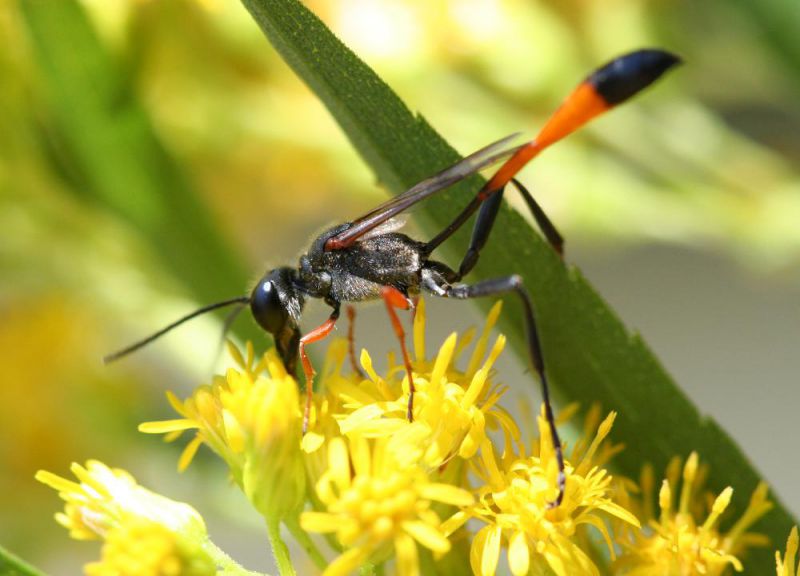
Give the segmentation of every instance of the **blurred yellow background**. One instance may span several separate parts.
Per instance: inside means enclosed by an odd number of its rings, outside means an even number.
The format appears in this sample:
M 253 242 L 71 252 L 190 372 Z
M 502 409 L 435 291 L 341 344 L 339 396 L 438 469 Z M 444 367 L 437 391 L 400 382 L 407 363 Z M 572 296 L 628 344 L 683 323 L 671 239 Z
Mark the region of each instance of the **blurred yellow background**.
M 0 4 L 0 401 L 0 542 L 54 574 L 76 574 L 80 563 L 97 555 L 97 546 L 71 543 L 51 519 L 59 504 L 54 494 L 32 480 L 37 468 L 64 474 L 70 462 L 94 458 L 131 470 L 143 484 L 192 503 L 214 520 L 210 533 L 233 555 L 249 547 L 256 558 L 268 556 L 260 538 L 241 536 L 256 519 L 233 494 L 211 495 L 203 485 L 225 481 L 221 468 L 202 458 L 182 477 L 172 474 L 178 454 L 135 432 L 138 422 L 169 416 L 163 390 L 183 390 L 209 376 L 221 326 L 215 318 L 200 319 L 119 365 L 103 367 L 99 358 L 200 305 L 243 293 L 268 264 L 292 263 L 314 232 L 330 223 L 350 219 L 384 199 L 384 193 L 320 103 L 277 56 L 242 6 L 233 0 L 85 0 L 74 5 L 73 20 L 46 22 L 42 0 L 14 0 Z M 800 14 L 796 0 L 740 1 L 319 0 L 306 3 L 359 55 L 463 154 L 519 129 L 530 135 L 575 83 L 597 65 L 622 52 L 644 46 L 661 46 L 682 55 L 688 64 L 652 91 L 548 152 L 522 175 L 567 238 L 568 259 L 579 264 L 630 325 L 639 328 L 686 391 L 733 434 L 795 512 L 800 512 L 800 466 L 785 454 L 797 448 L 785 432 L 796 428 L 800 283 L 797 272 L 800 259 L 800 46 L 794 26 Z M 204 267 L 202 259 L 180 252 L 180 228 L 201 225 L 229 268 Z M 198 213 L 161 211 L 138 203 L 138 183 L 196 199 Z M 159 234 L 149 235 L 114 208 L 132 202 Z M 365 334 L 389 332 L 382 315 L 365 313 L 359 325 Z M 112 108 L 91 111 L 96 95 L 112 93 Z M 85 75 L 92 59 L 108 76 Z M 128 141 L 142 146 L 128 156 Z

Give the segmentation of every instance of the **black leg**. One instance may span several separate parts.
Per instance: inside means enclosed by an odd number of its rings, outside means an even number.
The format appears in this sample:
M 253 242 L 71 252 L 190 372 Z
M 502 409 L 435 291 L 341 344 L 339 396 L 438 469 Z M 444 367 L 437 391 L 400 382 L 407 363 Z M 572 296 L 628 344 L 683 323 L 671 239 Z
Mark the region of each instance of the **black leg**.
M 353 373 L 363 380 L 365 376 L 361 370 L 357 361 L 355 351 L 354 333 L 356 312 L 355 308 L 351 304 L 346 307 L 348 322 L 347 340 L 348 342 L 348 355 Z
M 442 243 L 451 236 L 478 210 L 478 215 L 475 222 L 469 247 L 459 267 L 458 275 L 459 279 L 467 275 L 473 268 L 477 262 L 480 251 L 485 245 L 490 235 L 501 204 L 504 191 L 504 187 L 494 191 L 482 189 L 445 229 L 425 245 L 425 253 L 430 254 Z M 526 188 L 516 179 L 512 179 L 512 183 L 522 196 L 544 236 L 558 254 L 563 256 L 563 238 L 541 207 Z
M 474 267 L 478 260 L 480 252 L 485 245 L 491 233 L 505 190 L 501 190 L 487 198 L 481 205 L 475 222 L 469 247 L 459 267 L 458 278 L 460 279 L 467 275 Z M 526 188 L 517 179 L 512 179 L 512 183 L 522 196 L 544 236 L 553 248 L 559 255 L 563 257 L 563 238 L 541 207 Z
M 564 239 L 541 207 L 527 189 L 516 179 L 511 179 L 513 184 L 521 194 L 544 236 L 556 252 L 563 257 L 563 251 Z
M 484 194 L 482 189 L 456 217 L 450 224 L 435 237 L 427 243 L 424 249 L 426 254 L 430 254 L 441 244 L 445 241 L 463 225 L 474 213 L 486 199 L 494 195 L 497 191 L 488 194 Z
M 481 203 L 473 228 L 470 244 L 458 270 L 458 278 L 459 280 L 468 274 L 474 267 L 478 260 L 480 252 L 485 245 L 491 232 L 502 201 L 504 190 L 501 189 L 499 192 L 494 194 Z
M 550 428 L 554 448 L 559 468 L 558 482 L 559 492 L 556 499 L 552 504 L 553 508 L 562 502 L 565 486 L 564 458 L 561 444 L 557 431 L 550 398 L 548 381 L 546 375 L 543 356 L 535 320 L 532 302 L 520 276 L 516 275 L 482 281 L 472 285 L 460 284 L 443 284 L 435 279 L 436 274 L 427 274 L 425 280 L 425 286 L 433 293 L 439 296 L 451 298 L 466 299 L 499 295 L 512 292 L 518 296 L 523 304 L 525 325 L 530 358 L 541 382 L 543 400 L 545 408 L 545 415 Z

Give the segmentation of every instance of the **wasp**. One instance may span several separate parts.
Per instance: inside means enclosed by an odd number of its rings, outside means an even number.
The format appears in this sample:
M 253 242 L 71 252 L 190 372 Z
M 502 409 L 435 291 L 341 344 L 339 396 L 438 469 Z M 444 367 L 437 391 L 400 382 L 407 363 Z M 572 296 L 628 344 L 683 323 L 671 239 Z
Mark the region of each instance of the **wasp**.
M 532 300 L 520 276 L 516 274 L 469 283 L 462 282 L 478 262 L 480 253 L 490 236 L 506 188 L 510 183 L 521 195 L 549 244 L 563 257 L 563 238 L 532 195 L 515 177 L 522 168 L 545 149 L 603 113 L 636 95 L 681 61 L 679 57 L 660 49 L 643 49 L 623 55 L 592 71 L 568 96 L 532 140 L 519 145 L 510 144 L 518 135 L 508 136 L 477 151 L 354 220 L 331 227 L 316 237 L 296 267 L 284 266 L 267 271 L 249 294 L 205 306 L 183 317 L 146 338 L 106 357 L 106 363 L 126 356 L 188 320 L 212 310 L 228 306 L 249 307 L 255 321 L 273 337 L 278 352 L 289 373 L 295 373 L 299 357 L 306 380 L 307 398 L 304 413 L 304 431 L 308 427 L 314 371 L 305 347 L 330 335 L 340 315 L 341 303 L 383 299 L 400 344 L 409 386 L 407 418 L 413 421 L 415 389 L 404 331 L 395 309 L 410 309 L 414 298 L 422 292 L 445 298 L 468 299 L 513 294 L 521 301 L 529 356 L 541 385 L 544 409 L 559 466 L 559 493 L 552 505 L 557 507 L 563 499 L 565 483 L 563 452 L 554 419 L 547 376 Z M 503 162 L 447 227 L 430 240 L 420 241 L 400 232 L 400 214 L 421 201 L 478 172 Z M 470 243 L 457 269 L 432 258 L 434 251 L 477 213 Z M 327 321 L 304 335 L 299 327 L 304 304 L 311 298 L 321 299 L 332 309 Z

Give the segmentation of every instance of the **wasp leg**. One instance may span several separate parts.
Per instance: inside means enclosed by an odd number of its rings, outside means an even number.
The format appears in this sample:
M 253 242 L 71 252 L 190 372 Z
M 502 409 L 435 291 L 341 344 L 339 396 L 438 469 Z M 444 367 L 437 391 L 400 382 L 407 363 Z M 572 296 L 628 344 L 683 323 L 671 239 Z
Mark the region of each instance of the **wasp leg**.
M 563 251 L 564 239 L 555 226 L 530 192 L 516 179 L 512 179 L 512 183 L 522 196 L 533 216 L 539 228 L 548 242 L 559 255 L 563 257 Z
M 473 268 L 477 262 L 481 250 L 485 245 L 491 232 L 502 201 L 505 189 L 503 187 L 494 190 L 482 189 L 445 229 L 429 242 L 425 247 L 425 251 L 428 255 L 452 235 L 478 210 L 478 214 L 473 229 L 469 247 L 459 267 L 459 278 L 466 276 Z M 563 256 L 563 238 L 547 215 L 528 190 L 515 179 L 511 179 L 512 183 L 521 194 L 539 227 L 548 242 L 559 255 Z
M 384 286 L 381 290 L 381 295 L 384 301 L 396 335 L 400 342 L 403 359 L 408 378 L 409 386 L 409 397 L 407 411 L 407 418 L 409 422 L 413 421 L 413 404 L 415 392 L 415 388 L 411 364 L 406 345 L 405 338 L 405 332 L 399 318 L 395 312 L 395 308 L 408 309 L 412 306 L 405 295 L 395 288 L 388 286 Z
M 514 275 L 482 281 L 472 285 L 462 284 L 451 284 L 444 282 L 442 276 L 436 270 L 423 270 L 423 286 L 435 295 L 448 298 L 467 299 L 513 293 L 519 297 L 523 305 L 529 355 L 540 380 L 546 419 L 550 429 L 554 450 L 559 467 L 558 482 L 559 493 L 555 501 L 551 503 L 551 507 L 556 507 L 562 502 L 565 488 L 564 458 L 561 444 L 557 431 L 550 398 L 549 387 L 531 299 L 519 275 Z
M 338 302 L 333 302 L 334 309 L 327 320 L 322 324 L 310 332 L 301 337 L 299 342 L 298 349 L 301 360 L 306 381 L 306 401 L 303 418 L 303 435 L 308 431 L 310 412 L 313 394 L 313 378 L 315 371 L 306 353 L 305 348 L 306 344 L 317 342 L 328 336 L 333 329 L 339 317 L 340 309 Z
M 478 260 L 480 252 L 485 245 L 492 230 L 505 190 L 501 190 L 490 196 L 481 204 L 473 229 L 469 247 L 459 267 L 458 278 L 463 278 L 473 269 Z M 527 189 L 516 179 L 512 179 L 512 184 L 521 194 L 545 238 L 558 255 L 563 258 L 563 238 L 549 218 Z
M 348 330 L 347 334 L 348 348 L 348 355 L 352 370 L 356 374 L 363 380 L 364 375 L 360 368 L 356 359 L 355 350 L 354 334 L 356 311 L 352 305 L 348 305 L 346 308 L 346 312 L 348 320 Z

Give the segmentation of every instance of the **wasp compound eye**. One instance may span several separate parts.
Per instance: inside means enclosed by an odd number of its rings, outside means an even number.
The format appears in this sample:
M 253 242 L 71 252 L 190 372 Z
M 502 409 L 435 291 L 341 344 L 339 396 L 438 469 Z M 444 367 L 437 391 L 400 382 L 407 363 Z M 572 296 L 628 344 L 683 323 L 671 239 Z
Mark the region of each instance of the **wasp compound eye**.
M 251 296 L 250 303 L 252 313 L 258 324 L 268 332 L 274 334 L 280 331 L 284 326 L 288 317 L 288 312 L 280 298 L 278 288 L 272 280 L 265 280 L 258 283 Z

